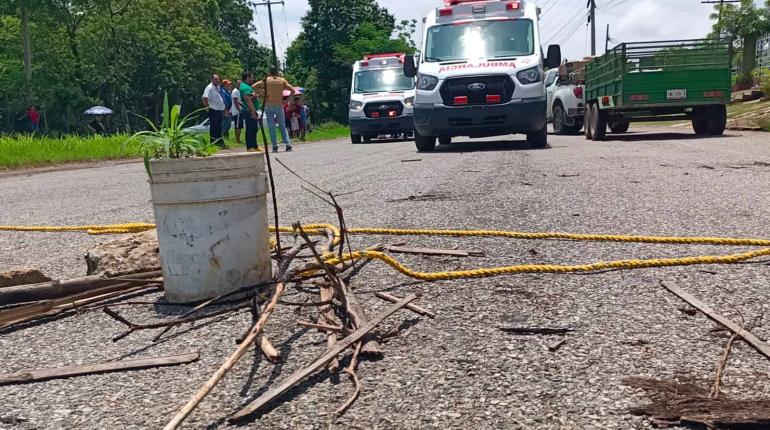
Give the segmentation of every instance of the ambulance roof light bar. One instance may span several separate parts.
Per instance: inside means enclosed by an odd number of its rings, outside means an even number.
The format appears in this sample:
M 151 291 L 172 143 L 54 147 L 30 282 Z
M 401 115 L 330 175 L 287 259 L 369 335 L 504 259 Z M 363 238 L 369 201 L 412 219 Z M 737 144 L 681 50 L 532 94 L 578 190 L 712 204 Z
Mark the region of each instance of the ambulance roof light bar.
M 444 17 L 453 15 L 453 10 L 452 6 L 464 4 L 485 3 L 485 1 L 481 0 L 445 0 L 445 7 L 438 9 L 439 16 Z M 521 1 L 500 0 L 502 1 L 506 1 L 506 11 L 517 11 L 521 9 Z M 483 8 L 478 10 L 483 11 Z M 475 8 L 474 11 L 475 14 Z
M 369 61 L 373 59 L 384 58 L 390 58 L 394 57 L 398 58 L 400 64 L 403 64 L 406 54 L 402 53 L 384 53 L 380 54 L 369 54 L 364 56 L 363 61 L 361 61 L 360 66 L 365 67 L 369 66 Z

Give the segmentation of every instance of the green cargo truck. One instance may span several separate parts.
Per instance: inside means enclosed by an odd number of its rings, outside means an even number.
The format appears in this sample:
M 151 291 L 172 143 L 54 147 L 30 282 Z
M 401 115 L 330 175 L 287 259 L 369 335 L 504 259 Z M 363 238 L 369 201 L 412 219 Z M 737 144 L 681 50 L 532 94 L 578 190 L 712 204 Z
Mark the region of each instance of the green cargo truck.
M 627 132 L 630 122 L 677 120 L 690 120 L 696 135 L 722 135 L 726 125 L 726 105 L 730 102 L 731 66 L 731 47 L 728 41 L 707 39 L 652 42 L 622 43 L 603 55 L 592 60 L 586 66 L 585 99 L 586 103 L 585 122 L 585 137 L 592 140 L 604 140 L 608 127 L 614 134 Z

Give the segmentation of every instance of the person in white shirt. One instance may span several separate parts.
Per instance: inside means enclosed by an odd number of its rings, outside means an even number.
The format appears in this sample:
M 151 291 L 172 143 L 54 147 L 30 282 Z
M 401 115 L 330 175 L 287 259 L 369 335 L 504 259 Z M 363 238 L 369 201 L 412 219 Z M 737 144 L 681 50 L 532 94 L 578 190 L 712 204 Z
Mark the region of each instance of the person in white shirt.
M 244 122 L 241 116 L 241 112 L 243 107 L 243 103 L 241 97 L 239 88 L 241 84 L 241 80 L 237 80 L 236 84 L 231 93 L 232 100 L 231 113 L 233 119 L 235 132 L 235 141 L 237 146 L 240 146 L 241 142 L 241 131 L 244 126 Z
M 220 80 L 218 74 L 213 74 L 211 78 L 211 82 L 204 90 L 202 98 L 203 105 L 208 108 L 208 112 L 210 136 L 211 144 L 222 145 L 222 135 L 223 113 L 225 109 L 225 103 L 220 92 Z

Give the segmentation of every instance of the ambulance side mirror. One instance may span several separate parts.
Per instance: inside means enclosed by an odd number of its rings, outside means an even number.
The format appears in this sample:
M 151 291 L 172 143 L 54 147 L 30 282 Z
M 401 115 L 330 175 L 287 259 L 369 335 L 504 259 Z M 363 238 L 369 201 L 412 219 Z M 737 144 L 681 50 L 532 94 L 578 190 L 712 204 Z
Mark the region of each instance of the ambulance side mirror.
M 414 78 L 417 73 L 417 68 L 414 57 L 408 54 L 404 59 L 404 65 L 403 67 L 404 75 L 409 78 Z
M 549 45 L 546 58 L 544 64 L 546 68 L 556 68 L 560 66 L 561 62 L 561 51 L 559 45 Z

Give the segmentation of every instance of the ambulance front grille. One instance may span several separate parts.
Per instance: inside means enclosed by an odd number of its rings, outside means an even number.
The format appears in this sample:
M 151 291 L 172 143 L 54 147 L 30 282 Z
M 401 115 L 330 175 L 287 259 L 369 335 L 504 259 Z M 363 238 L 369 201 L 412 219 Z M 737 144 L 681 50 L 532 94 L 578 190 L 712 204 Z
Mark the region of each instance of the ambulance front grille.
M 491 75 L 487 76 L 478 76 L 451 78 L 447 79 L 443 84 L 440 90 L 440 94 L 445 105 L 450 106 L 456 105 L 455 101 L 457 97 L 467 97 L 467 104 L 472 105 L 482 105 L 503 103 L 507 103 L 512 98 L 515 86 L 511 78 L 506 75 Z M 487 96 L 500 96 L 500 101 L 490 103 L 487 99 Z

